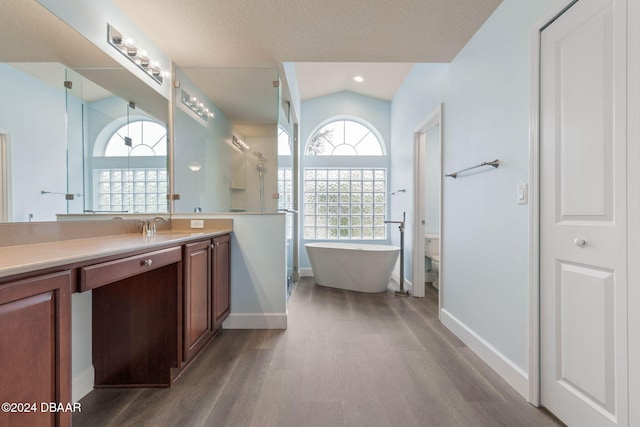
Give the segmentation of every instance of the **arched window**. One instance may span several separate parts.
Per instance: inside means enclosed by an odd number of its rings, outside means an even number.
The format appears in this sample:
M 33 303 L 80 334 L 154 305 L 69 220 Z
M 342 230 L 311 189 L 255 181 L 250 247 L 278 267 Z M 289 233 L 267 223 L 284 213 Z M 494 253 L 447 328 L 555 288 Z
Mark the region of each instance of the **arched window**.
M 108 141 L 105 148 L 104 155 L 106 157 L 149 156 L 167 156 L 167 132 L 165 126 L 155 122 L 147 120 L 139 120 L 124 125 L 117 129 Z
M 112 130 L 101 142 L 97 141 L 94 151 L 93 164 L 94 210 L 101 211 L 131 213 L 146 212 L 150 213 L 161 212 L 168 212 L 168 203 L 166 197 L 168 190 L 168 176 L 166 167 L 167 145 L 167 134 L 165 126 L 154 121 L 144 119 L 132 121 L 113 130 L 113 124 L 105 128 L 105 132 Z
M 305 155 L 358 156 L 366 155 L 373 156 L 381 156 L 385 155 L 384 146 L 376 134 L 368 127 L 354 120 L 343 119 L 330 122 L 316 130 L 308 142 L 305 151 Z
M 359 240 L 386 239 L 385 215 L 387 210 L 387 162 L 385 146 L 378 132 L 371 126 L 355 120 L 341 118 L 329 122 L 319 127 L 307 141 L 304 152 L 306 158 L 303 176 L 303 239 L 355 239 Z

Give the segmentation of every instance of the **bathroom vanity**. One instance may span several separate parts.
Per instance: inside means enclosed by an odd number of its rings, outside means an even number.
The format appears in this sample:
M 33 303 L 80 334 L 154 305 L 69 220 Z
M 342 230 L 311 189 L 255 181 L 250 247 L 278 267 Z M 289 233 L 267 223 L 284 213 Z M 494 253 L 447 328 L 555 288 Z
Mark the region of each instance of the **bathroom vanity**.
M 219 330 L 230 309 L 230 226 L 193 235 L 190 231 L 170 231 L 151 236 L 129 234 L 14 246 L 0 247 L 0 323 L 3 331 L 0 337 L 0 401 L 15 403 L 15 412 L 6 412 L 2 417 L 12 425 L 71 425 L 71 411 L 42 411 L 45 402 L 71 403 L 71 293 L 92 291 L 92 352 L 96 387 L 170 387 Z

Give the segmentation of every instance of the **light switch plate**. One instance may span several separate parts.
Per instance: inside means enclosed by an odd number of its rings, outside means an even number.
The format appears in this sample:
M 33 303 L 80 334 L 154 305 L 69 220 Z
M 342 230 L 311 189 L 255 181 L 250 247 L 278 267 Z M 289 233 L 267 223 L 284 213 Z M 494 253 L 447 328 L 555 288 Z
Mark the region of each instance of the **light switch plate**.
M 204 220 L 191 220 L 190 223 L 191 228 L 203 229 L 204 227 Z
M 518 204 L 523 205 L 529 204 L 528 203 L 528 185 L 527 183 L 523 183 L 518 185 L 518 189 L 517 196 Z

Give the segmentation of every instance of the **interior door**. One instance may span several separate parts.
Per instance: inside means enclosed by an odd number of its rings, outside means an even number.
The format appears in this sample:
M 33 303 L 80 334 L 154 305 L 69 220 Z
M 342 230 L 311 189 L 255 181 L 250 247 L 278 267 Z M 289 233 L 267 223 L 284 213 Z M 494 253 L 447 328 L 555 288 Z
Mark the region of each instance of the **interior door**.
M 627 292 L 626 159 L 626 2 L 622 0 L 579 0 L 541 32 L 540 102 L 541 198 L 540 202 L 541 356 L 541 403 L 570 426 L 628 426 Z

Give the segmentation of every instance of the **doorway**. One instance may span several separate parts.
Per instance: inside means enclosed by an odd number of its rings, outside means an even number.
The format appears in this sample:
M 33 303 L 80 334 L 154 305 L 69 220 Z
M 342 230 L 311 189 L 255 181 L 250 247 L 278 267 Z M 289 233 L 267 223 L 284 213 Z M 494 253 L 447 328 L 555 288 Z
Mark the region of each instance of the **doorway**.
M 426 293 L 426 286 L 432 286 L 439 289 L 438 296 L 440 308 L 442 301 L 442 261 L 440 257 L 442 242 L 442 127 L 442 108 L 440 104 L 414 131 L 414 221 L 413 252 L 414 256 L 412 278 L 414 297 L 424 297 Z M 426 256 L 429 251 L 429 257 Z

